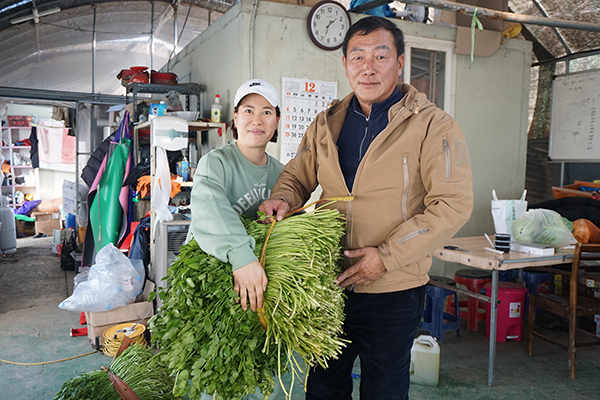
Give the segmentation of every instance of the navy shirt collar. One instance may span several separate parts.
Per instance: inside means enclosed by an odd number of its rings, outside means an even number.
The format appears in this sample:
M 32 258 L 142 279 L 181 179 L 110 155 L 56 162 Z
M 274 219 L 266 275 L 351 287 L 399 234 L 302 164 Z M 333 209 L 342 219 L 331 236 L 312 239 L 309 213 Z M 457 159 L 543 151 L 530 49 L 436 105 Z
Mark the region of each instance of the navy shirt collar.
M 369 119 L 374 118 L 380 118 L 382 113 L 386 116 L 389 110 L 392 106 L 398 102 L 403 98 L 403 94 L 399 90 L 396 86 L 393 92 L 387 99 L 380 103 L 372 103 L 371 108 Z M 354 112 L 358 113 L 364 116 L 362 109 L 356 95 L 352 98 L 351 106 Z

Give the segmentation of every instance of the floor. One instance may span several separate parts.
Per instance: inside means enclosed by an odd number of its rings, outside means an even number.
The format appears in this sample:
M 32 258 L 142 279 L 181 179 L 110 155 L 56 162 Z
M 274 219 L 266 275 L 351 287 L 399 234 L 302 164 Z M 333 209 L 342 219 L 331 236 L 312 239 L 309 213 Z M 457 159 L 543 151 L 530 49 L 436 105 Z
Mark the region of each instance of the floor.
M 534 342 L 535 357 L 530 358 L 525 355 L 525 343 L 514 341 L 498 343 L 494 387 L 487 386 L 488 368 L 488 340 L 485 335 L 485 324 L 481 321 L 478 333 L 467 332 L 463 321 L 460 338 L 454 332 L 446 333 L 440 355 L 439 383 L 437 387 L 411 385 L 410 398 L 415 400 L 460 399 L 599 399 L 598 382 L 600 375 L 600 347 L 582 349 L 577 356 L 577 380 L 567 379 L 567 352 L 538 340 Z M 0 359 L 14 362 L 35 363 L 64 359 L 94 351 L 87 337 L 70 337 L 70 328 L 79 328 L 79 313 L 60 310 L 57 305 L 67 297 L 72 286 L 73 273 L 61 271 L 58 257 L 51 252 L 52 238 L 18 238 L 17 253 L 0 257 Z M 97 369 L 110 363 L 110 358 L 100 353 L 52 364 L 23 366 L 0 362 L 0 375 L 2 379 L 0 399 L 22 400 L 37 399 L 52 399 L 65 381 L 82 373 Z M 301 383 L 295 383 L 292 400 L 304 399 Z M 358 390 L 360 379 L 356 378 L 354 400 L 359 399 Z M 358 363 L 355 372 L 360 373 Z

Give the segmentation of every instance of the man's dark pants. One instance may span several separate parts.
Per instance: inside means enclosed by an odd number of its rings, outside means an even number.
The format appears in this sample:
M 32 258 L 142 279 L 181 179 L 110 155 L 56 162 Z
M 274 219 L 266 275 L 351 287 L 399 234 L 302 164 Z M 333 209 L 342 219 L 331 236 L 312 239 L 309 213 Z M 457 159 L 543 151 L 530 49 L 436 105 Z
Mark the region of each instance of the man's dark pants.
M 425 292 L 425 286 L 415 288 L 398 292 L 375 294 L 356 293 L 352 291 L 345 291 L 348 297 L 345 306 L 346 317 L 344 327 L 345 337 L 351 341 L 337 360 L 330 360 L 328 369 L 324 369 L 318 366 L 310 370 L 308 379 L 306 400 L 352 400 L 352 370 L 356 356 L 360 357 L 361 376 L 360 385 L 360 400 L 407 400 L 408 396 L 410 373 L 410 354 L 414 338 L 423 313 Z

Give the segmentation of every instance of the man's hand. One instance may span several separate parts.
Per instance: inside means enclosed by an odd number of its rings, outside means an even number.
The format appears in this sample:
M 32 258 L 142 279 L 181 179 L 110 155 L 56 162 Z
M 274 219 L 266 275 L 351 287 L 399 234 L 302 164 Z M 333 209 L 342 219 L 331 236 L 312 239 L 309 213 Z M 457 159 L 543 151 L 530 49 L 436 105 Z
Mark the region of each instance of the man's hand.
M 273 200 L 266 200 L 259 206 L 259 210 L 269 216 L 276 216 L 277 221 L 281 221 L 284 217 L 290 210 L 290 206 L 286 201 L 278 199 Z M 270 217 L 267 217 L 264 222 L 270 224 L 274 220 Z
M 241 300 L 241 306 L 244 311 L 247 310 L 247 299 L 249 299 L 251 311 L 255 311 L 263 307 L 263 293 L 266 289 L 268 281 L 263 268 L 257 260 L 234 271 L 233 270 L 234 288 Z
M 361 249 L 351 250 L 345 250 L 344 255 L 350 258 L 357 258 L 362 257 L 359 261 L 350 267 L 337 278 L 336 282 L 340 287 L 344 288 L 351 285 L 366 285 L 371 283 L 382 277 L 387 271 L 376 247 L 366 247 Z

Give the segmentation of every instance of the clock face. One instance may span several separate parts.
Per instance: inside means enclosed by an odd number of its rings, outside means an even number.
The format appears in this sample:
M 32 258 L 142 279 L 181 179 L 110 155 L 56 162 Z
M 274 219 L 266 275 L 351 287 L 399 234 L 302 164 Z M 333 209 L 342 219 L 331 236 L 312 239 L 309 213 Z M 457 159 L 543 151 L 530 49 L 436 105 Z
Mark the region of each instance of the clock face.
M 350 16 L 344 6 L 334 1 L 325 0 L 317 4 L 312 8 L 307 21 L 307 27 L 309 36 L 315 45 L 324 50 L 335 50 L 342 46 L 345 35 L 351 24 Z

